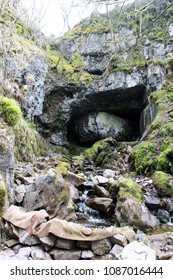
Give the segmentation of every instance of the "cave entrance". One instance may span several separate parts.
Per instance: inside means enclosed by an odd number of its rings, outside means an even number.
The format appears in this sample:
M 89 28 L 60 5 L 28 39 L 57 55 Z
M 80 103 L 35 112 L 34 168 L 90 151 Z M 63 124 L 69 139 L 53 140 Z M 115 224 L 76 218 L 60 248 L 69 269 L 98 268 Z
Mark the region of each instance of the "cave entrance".
M 78 106 L 74 107 L 71 116 L 69 123 L 68 122 L 67 135 L 68 141 L 71 143 L 75 143 L 87 147 L 100 140 L 111 136 L 119 142 L 129 142 L 138 140 L 141 136 L 145 129 L 146 123 L 143 112 L 145 112 L 148 105 L 145 88 L 144 86 L 139 86 L 134 88 L 122 91 L 112 91 L 93 94 L 82 100 Z

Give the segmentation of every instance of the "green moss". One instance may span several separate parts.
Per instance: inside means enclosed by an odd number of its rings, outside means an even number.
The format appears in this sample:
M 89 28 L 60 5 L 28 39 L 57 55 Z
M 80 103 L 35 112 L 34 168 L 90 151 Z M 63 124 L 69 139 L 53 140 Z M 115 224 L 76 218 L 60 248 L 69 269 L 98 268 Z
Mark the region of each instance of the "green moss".
M 15 135 L 15 159 L 18 161 L 32 161 L 38 156 L 43 156 L 47 154 L 48 149 L 52 149 L 49 146 L 34 128 L 23 119 L 21 119 L 19 123 L 13 128 L 13 132 Z
M 154 170 L 155 166 L 155 162 L 156 146 L 152 143 L 145 141 L 142 142 L 134 147 L 130 156 L 130 157 L 134 164 L 136 172 L 139 174 L 144 173 L 146 173 Z
M 160 171 L 156 171 L 153 175 L 152 177 L 153 183 L 157 190 L 159 195 L 162 197 L 169 196 L 173 197 L 173 178 L 170 174 Z
M 69 164 L 70 163 L 64 162 L 61 161 L 58 165 L 57 167 L 58 171 L 59 172 L 63 175 L 66 175 L 68 170 L 69 170 L 70 167 Z
M 169 146 L 169 147 L 162 151 L 157 158 L 156 163 L 157 161 L 157 170 L 161 170 L 165 172 L 167 172 L 173 174 L 173 147 L 171 146 Z
M 4 97 L 0 97 L 0 114 L 4 119 L 10 126 L 15 126 L 20 120 L 22 116 L 22 113 L 20 109 L 17 105 L 13 99 L 11 99 Z
M 109 160 L 109 156 L 108 156 L 111 150 L 111 146 L 109 142 L 109 138 L 103 140 L 101 140 L 95 143 L 92 147 L 85 150 L 84 155 L 87 160 L 91 163 L 93 163 L 93 161 L 96 165 L 100 165 L 104 166 Z
M 4 183 L 0 174 L 0 222 L 1 224 L 1 219 L 5 209 L 7 202 L 7 191 Z
M 68 204 L 68 203 L 70 199 L 70 191 L 68 183 L 64 180 L 63 183 L 63 189 L 62 193 L 61 193 L 59 198 L 62 203 L 67 204 Z
M 82 84 L 86 86 L 89 86 L 95 77 L 95 76 L 88 73 L 82 70 L 82 69 L 84 65 L 83 59 L 79 53 L 77 52 L 74 53 L 71 58 L 68 62 L 59 52 L 55 51 L 51 51 L 51 49 L 47 47 L 47 57 L 51 64 L 51 68 L 57 71 L 57 72 L 61 77 L 69 82 L 76 84 Z
M 118 178 L 118 179 L 111 187 L 112 192 L 115 187 L 118 191 L 118 196 L 120 200 L 124 201 L 128 198 L 132 198 L 138 202 L 139 203 L 144 203 L 142 192 L 140 186 L 135 182 L 132 179 L 128 178 L 120 177 L 122 178 Z

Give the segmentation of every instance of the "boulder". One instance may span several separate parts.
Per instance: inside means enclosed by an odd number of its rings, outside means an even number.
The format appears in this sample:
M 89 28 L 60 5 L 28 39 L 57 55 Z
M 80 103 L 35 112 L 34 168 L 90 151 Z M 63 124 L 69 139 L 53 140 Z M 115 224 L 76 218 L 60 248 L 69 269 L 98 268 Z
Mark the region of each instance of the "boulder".
M 170 198 L 173 194 L 173 178 L 170 174 L 160 171 L 155 171 L 155 172 L 152 177 L 154 186 L 155 186 L 157 190 L 159 195 L 162 197 L 166 196 L 170 196 Z
M 85 200 L 86 205 L 96 210 L 100 210 L 98 211 L 105 213 L 109 213 L 109 212 L 111 209 L 111 207 L 113 200 L 109 198 L 103 197 L 97 197 L 93 198 L 89 197 Z
M 104 112 L 100 112 L 98 113 L 91 113 L 82 117 L 77 119 L 73 125 L 74 132 L 75 132 L 78 137 L 79 141 L 82 143 L 91 143 L 108 137 L 112 137 L 116 140 L 119 141 L 123 141 L 127 140 L 131 137 L 132 133 L 132 127 L 130 121 L 123 119 L 112 114 L 111 114 Z
M 123 251 L 122 249 L 121 258 L 123 260 L 156 260 L 156 251 L 145 244 L 141 242 L 135 241 L 131 243 L 130 243 L 124 247 Z
M 138 202 L 132 198 L 128 198 L 124 201 L 118 201 L 116 207 L 115 214 L 120 226 L 129 225 L 141 230 L 145 232 L 149 231 L 155 228 L 158 223 L 156 217 L 151 214 L 148 209 L 145 205 Z
M 94 257 L 94 255 L 92 251 L 88 250 L 83 250 L 81 254 L 81 259 L 93 259 Z
M 75 212 L 72 201 L 70 197 L 70 192 L 68 183 L 64 179 L 62 175 L 54 169 L 49 169 L 45 175 L 44 173 L 37 177 L 34 183 L 28 186 L 23 203 L 23 207 L 27 210 L 31 211 L 32 210 L 36 210 L 42 208 L 46 210 L 51 217 L 55 217 L 65 218 L 68 220 L 76 218 Z
M 94 253 L 95 254 L 101 256 L 109 253 L 112 247 L 112 245 L 109 239 L 107 238 L 105 238 L 105 239 L 93 241 L 91 242 L 91 246 L 92 250 Z

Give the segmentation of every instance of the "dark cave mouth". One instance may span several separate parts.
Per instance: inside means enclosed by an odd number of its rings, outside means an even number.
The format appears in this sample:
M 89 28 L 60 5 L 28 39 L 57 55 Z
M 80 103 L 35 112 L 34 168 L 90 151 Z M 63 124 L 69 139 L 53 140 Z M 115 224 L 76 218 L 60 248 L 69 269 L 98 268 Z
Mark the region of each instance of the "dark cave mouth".
M 143 113 L 148 105 L 145 88 L 144 86 L 139 86 L 132 89 L 125 90 L 120 92 L 116 91 L 108 92 L 104 92 L 100 94 L 93 95 L 88 99 L 86 104 L 84 102 L 80 104 L 80 107 L 76 108 L 72 113 L 67 129 L 67 139 L 69 143 L 75 143 L 84 146 L 89 146 L 93 144 L 98 141 L 108 137 L 112 137 L 118 142 L 130 142 L 138 140 L 142 135 L 145 129 L 145 121 L 143 117 Z M 116 129 L 116 122 L 118 127 Z M 117 129 L 119 130 L 117 133 Z
M 93 111 L 90 114 L 82 116 L 78 116 L 71 119 L 68 125 L 67 134 L 67 139 L 70 144 L 72 143 L 78 145 L 85 147 L 88 147 L 100 140 L 104 139 L 108 137 L 112 137 L 119 142 L 130 142 L 135 141 L 140 138 L 141 132 L 140 121 L 141 123 L 141 112 L 133 112 L 133 114 L 128 113 L 126 114 L 122 113 L 110 114 L 106 112 L 98 112 L 98 114 L 100 114 L 104 113 L 109 115 L 114 118 L 118 118 L 124 122 L 125 122 L 125 129 L 129 131 L 124 133 L 124 129 L 115 135 L 115 128 L 113 127 L 111 131 L 111 124 L 107 134 L 102 133 L 102 135 L 99 130 L 95 129 L 95 132 L 94 130 L 95 126 L 94 126 L 90 129 L 89 127 L 88 130 L 80 124 L 78 128 L 78 124 L 89 115 L 92 115 Z M 103 126 L 105 126 L 104 121 L 101 125 L 101 130 L 105 131 Z

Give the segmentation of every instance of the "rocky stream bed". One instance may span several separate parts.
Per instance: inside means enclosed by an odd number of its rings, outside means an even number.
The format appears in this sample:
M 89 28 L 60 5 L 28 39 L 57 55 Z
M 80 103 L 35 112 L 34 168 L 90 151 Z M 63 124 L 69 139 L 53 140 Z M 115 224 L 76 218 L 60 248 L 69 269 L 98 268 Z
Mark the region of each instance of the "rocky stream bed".
M 149 259 L 173 259 L 173 233 L 172 198 L 168 197 L 160 197 L 154 185 L 151 177 L 143 176 L 136 176 L 132 173 L 129 173 L 129 167 L 127 159 L 129 146 L 126 147 L 126 154 L 118 161 L 114 162 L 114 168 L 103 168 L 95 166 L 83 159 L 83 156 L 76 156 L 72 158 L 71 162 L 62 160 L 62 155 L 58 154 L 53 154 L 47 157 L 38 158 L 34 163 L 19 163 L 15 165 L 15 179 L 14 190 L 16 205 L 23 208 L 27 211 L 45 209 L 49 215 L 50 219 L 55 218 L 64 219 L 70 222 L 92 229 L 98 228 L 102 229 L 107 228 L 122 228 L 122 232 L 118 233 L 111 237 L 92 241 L 88 241 L 72 240 L 58 237 L 50 233 L 47 237 L 39 238 L 29 233 L 25 230 L 17 227 L 9 222 L 4 220 L 3 227 L 1 234 L 1 246 L 0 259 L 26 259 L 40 260 L 61 259 L 71 260 L 84 259 L 140 259 L 144 260 Z M 139 201 L 141 194 L 144 200 Z M 133 190 L 129 187 L 133 183 Z M 127 196 L 122 192 L 127 191 Z

